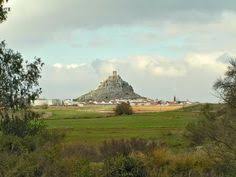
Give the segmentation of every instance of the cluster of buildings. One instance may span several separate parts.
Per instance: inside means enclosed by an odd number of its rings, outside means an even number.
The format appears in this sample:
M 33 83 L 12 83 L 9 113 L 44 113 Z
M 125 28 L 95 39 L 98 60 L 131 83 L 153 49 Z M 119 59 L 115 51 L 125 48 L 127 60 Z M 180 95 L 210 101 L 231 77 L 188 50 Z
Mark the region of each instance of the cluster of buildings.
M 174 97 L 173 101 L 165 101 L 159 100 L 145 99 L 139 98 L 141 99 L 133 99 L 135 100 L 129 99 L 118 99 L 107 101 L 99 101 L 79 102 L 72 99 L 61 100 L 59 99 L 41 99 L 35 100 L 32 104 L 32 106 L 41 106 L 45 105 L 50 106 L 73 106 L 82 107 L 85 105 L 115 105 L 124 102 L 128 102 L 133 106 L 142 106 L 161 105 L 184 105 L 191 104 L 193 103 L 187 100 L 185 101 L 180 101 L 175 98 L 177 97 Z
M 87 103 L 83 103 L 83 104 L 87 104 L 102 105 L 115 105 L 124 102 L 129 102 L 131 106 L 143 106 L 160 105 L 179 105 L 194 104 L 188 100 L 184 101 L 176 101 L 178 100 L 168 101 L 157 100 L 147 99 L 134 99 L 136 100 L 128 99 L 115 99 L 117 100 L 112 100 L 108 102 L 102 101 L 103 102 L 91 101 Z
M 32 106 L 46 106 L 44 105 L 49 106 L 74 106 L 83 107 L 84 105 L 84 104 L 77 102 L 72 99 L 61 100 L 59 99 L 39 99 L 35 100 L 33 103 L 32 101 Z

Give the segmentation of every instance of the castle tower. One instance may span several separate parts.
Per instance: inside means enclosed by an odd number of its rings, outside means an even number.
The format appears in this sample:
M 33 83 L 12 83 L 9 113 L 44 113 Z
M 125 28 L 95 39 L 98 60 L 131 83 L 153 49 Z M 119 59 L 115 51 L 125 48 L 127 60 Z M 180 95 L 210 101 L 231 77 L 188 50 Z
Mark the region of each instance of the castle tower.
M 113 76 L 115 77 L 119 76 L 118 75 L 117 71 L 113 71 Z
M 174 96 L 174 100 L 172 101 L 176 102 L 177 101 L 176 96 Z

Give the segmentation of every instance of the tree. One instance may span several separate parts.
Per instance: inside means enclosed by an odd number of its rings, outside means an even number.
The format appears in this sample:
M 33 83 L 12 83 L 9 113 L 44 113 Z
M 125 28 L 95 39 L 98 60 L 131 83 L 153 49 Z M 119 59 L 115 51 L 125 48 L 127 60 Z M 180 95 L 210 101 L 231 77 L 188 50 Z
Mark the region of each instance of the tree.
M 218 94 L 221 99 L 225 102 L 232 108 L 236 108 L 236 58 L 230 61 L 230 67 L 229 65 L 228 70 L 225 74 L 225 78 L 221 79 L 218 79 L 216 83 L 215 82 L 214 87 Z
M 7 134 L 11 134 L 23 137 L 33 133 L 34 135 L 43 126 L 38 122 L 33 122 L 31 121 L 38 117 L 34 113 L 29 110 L 31 102 L 35 100 L 39 96 L 41 92 L 41 88 L 39 86 L 39 81 L 38 81 L 41 76 L 41 71 L 44 64 L 42 62 L 40 58 L 35 58 L 35 60 L 31 63 L 23 59 L 20 53 L 14 51 L 6 48 L 5 42 L 1 42 L 0 45 L 0 116 L 1 122 L 0 127 L 3 133 Z
M 208 153 L 211 158 L 215 161 L 218 167 L 219 171 L 226 173 L 229 176 L 234 176 L 236 173 L 235 168 L 236 170 L 236 59 L 232 59 L 229 66 L 224 78 L 218 79 L 214 85 L 214 88 L 218 94 L 218 95 L 224 102 L 220 108 L 216 110 L 212 110 L 209 105 L 205 106 L 202 111 L 204 118 L 196 123 L 189 124 L 187 127 L 187 136 L 193 145 L 199 145 L 203 146 Z
M 0 46 L 0 107 L 5 110 L 11 109 L 13 111 L 17 111 L 20 109 L 27 109 L 30 105 L 31 101 L 35 100 L 41 92 L 41 88 L 39 88 L 39 83 L 38 81 L 41 76 L 40 74 L 43 64 L 40 58 L 36 58 L 31 64 L 27 60 L 25 63 L 20 53 L 14 51 L 10 49 L 7 49 L 5 43 L 1 41 Z
M 6 20 L 7 11 L 8 10 L 3 7 L 4 0 L 0 0 L 0 23 L 1 23 L 5 20 Z

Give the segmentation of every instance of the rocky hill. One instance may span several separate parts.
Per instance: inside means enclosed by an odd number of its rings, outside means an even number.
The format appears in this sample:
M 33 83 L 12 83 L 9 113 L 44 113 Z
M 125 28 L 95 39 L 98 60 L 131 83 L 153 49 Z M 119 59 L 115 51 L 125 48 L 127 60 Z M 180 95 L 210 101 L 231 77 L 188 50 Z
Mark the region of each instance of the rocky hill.
M 118 99 L 132 99 L 132 100 L 137 99 L 141 99 L 145 98 L 139 95 L 135 93 L 133 88 L 129 83 L 125 81 L 118 75 L 116 71 L 114 71 L 112 76 L 109 76 L 105 81 L 101 82 L 97 89 L 90 92 L 84 95 L 83 95 L 76 99 L 77 101 L 82 102 L 96 101 L 100 102 L 103 101 L 108 101 Z

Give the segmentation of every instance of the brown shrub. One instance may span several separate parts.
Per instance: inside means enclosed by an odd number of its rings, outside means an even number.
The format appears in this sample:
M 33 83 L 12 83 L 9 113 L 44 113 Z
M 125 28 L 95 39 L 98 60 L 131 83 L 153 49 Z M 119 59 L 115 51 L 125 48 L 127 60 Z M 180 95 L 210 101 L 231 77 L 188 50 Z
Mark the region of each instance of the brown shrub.
M 171 176 L 180 177 L 197 177 L 214 176 L 218 176 L 214 173 L 213 168 L 213 162 L 208 158 L 207 154 L 202 151 L 198 151 L 186 153 L 181 153 L 175 154 L 167 149 L 159 148 L 161 149 L 157 149 L 152 153 L 147 155 L 146 158 L 146 165 L 149 169 L 149 173 L 150 177 L 154 177 L 158 176 L 163 177 Z
M 64 146 L 62 153 L 62 156 L 66 158 L 70 158 L 83 159 L 89 160 L 91 162 L 96 162 L 101 160 L 101 158 L 98 152 L 98 150 L 91 146 L 85 144 L 75 143 L 73 144 L 72 144 Z
M 156 142 L 148 140 L 136 138 L 131 138 L 133 139 L 125 140 L 124 139 L 116 140 L 104 141 L 102 145 L 99 149 L 101 154 L 103 158 L 113 157 L 118 155 L 122 155 L 126 156 L 133 152 L 147 152 L 151 151 L 156 148 L 162 145 L 161 143 Z

